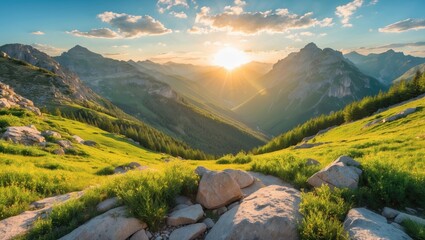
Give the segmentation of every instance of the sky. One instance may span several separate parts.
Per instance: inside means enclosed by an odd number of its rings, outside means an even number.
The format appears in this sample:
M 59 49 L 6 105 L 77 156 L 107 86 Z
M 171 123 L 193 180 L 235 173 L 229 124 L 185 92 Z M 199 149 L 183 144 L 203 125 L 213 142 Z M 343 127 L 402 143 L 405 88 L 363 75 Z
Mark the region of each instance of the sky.
M 242 50 L 254 61 L 273 63 L 292 52 L 297 51 L 309 42 L 314 42 L 321 48 L 329 47 L 346 53 L 354 50 L 363 54 L 383 52 L 391 48 L 411 55 L 425 57 L 425 0 L 251 0 L 83 0 L 1 0 L 2 10 L 0 17 L 0 45 L 11 43 L 29 44 L 53 56 L 58 55 L 78 44 L 106 57 L 124 60 L 150 60 L 163 63 L 168 61 L 208 65 L 213 61 L 213 54 L 228 46 Z

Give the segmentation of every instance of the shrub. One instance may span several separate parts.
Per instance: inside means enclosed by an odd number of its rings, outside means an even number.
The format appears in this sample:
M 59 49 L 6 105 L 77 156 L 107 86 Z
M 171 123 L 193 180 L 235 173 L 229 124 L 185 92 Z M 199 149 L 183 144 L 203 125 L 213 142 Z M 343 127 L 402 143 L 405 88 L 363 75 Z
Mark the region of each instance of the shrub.
M 243 164 L 250 163 L 252 160 L 252 156 L 242 151 L 236 155 L 228 154 L 222 157 L 218 160 L 215 162 L 218 164 Z
M 96 172 L 96 175 L 102 176 L 106 175 L 110 175 L 114 174 L 114 167 L 110 166 L 106 166 L 108 167 L 105 167 L 101 169 Z
M 410 220 L 404 220 L 401 225 L 405 228 L 405 232 L 411 237 L 416 240 L 425 240 L 425 226 L 417 223 Z
M 301 239 L 316 240 L 321 239 L 325 240 L 332 239 L 348 239 L 348 234 L 344 231 L 342 223 L 346 214 L 350 208 L 350 205 L 343 201 L 343 190 L 336 189 L 332 190 L 327 186 L 325 185 L 314 190 L 314 191 L 306 193 L 302 193 L 302 199 L 300 205 L 300 212 L 303 216 L 303 220 L 299 226 L 299 230 Z
M 298 159 L 291 155 L 282 156 L 281 155 L 276 157 L 268 159 L 259 159 L 254 162 L 251 167 L 252 171 L 260 172 L 268 175 L 272 175 L 280 178 L 283 180 L 291 183 L 298 187 L 309 188 L 307 184 L 307 179 L 316 172 L 319 171 L 320 166 L 313 165 L 307 166 L 305 160 Z

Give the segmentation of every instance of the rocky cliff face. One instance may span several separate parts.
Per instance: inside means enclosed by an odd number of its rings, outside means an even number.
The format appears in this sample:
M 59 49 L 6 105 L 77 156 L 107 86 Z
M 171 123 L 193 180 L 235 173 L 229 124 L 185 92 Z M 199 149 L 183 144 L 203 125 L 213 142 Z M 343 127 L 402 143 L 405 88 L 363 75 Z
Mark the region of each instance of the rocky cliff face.
M 343 57 L 342 53 L 329 48 L 321 49 L 311 42 L 298 52 L 291 54 L 274 65 L 272 70 L 263 77 L 263 82 L 266 87 L 252 99 L 234 110 L 243 116 L 249 121 L 256 124 L 262 129 L 272 134 L 278 134 L 312 117 L 342 108 L 349 102 L 360 99 L 365 96 L 374 94 L 385 88 L 377 80 L 362 73 L 350 62 Z
M 23 97 L 18 94 L 15 93 L 14 90 L 7 85 L 1 82 L 0 83 L 0 108 L 21 108 L 29 110 L 33 112 L 38 115 L 42 115 L 41 114 L 40 110 L 36 107 L 34 105 L 32 101 Z

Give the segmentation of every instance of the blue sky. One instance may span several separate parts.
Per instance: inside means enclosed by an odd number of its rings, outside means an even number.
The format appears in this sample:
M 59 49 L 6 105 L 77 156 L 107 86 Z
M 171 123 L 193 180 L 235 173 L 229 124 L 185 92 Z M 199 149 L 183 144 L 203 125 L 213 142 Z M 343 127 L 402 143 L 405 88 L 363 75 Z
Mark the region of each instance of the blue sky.
M 283 0 L 276 1 L 244 0 L 215 1 L 199 0 L 60 0 L 2 0 L 2 7 L 0 35 L 0 44 L 13 43 L 30 44 L 52 55 L 57 55 L 77 44 L 84 46 L 107 57 L 126 60 L 130 59 L 137 60 L 151 59 L 160 62 L 170 61 L 209 64 L 213 54 L 226 46 L 238 48 L 248 53 L 253 60 L 268 62 L 274 62 L 310 42 L 315 42 L 320 48 L 329 47 L 346 52 L 353 50 L 363 53 L 387 51 L 392 46 L 397 51 L 403 51 L 408 54 L 425 57 L 425 1 L 421 0 Z

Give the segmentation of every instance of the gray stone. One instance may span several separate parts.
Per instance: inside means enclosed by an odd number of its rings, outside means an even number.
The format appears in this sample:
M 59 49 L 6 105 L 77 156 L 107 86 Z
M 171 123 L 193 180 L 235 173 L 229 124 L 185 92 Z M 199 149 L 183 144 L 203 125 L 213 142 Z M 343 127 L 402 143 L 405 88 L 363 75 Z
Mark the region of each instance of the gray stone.
M 90 220 L 73 231 L 60 239 L 65 240 L 83 239 L 100 240 L 105 240 L 126 239 L 138 231 L 147 227 L 147 225 L 139 220 L 135 218 L 131 217 L 127 217 L 128 215 L 126 207 L 117 207 L 119 208 L 112 209 Z
M 297 223 L 301 220 L 301 214 L 299 213 L 300 193 L 298 190 L 282 186 L 271 185 L 267 187 L 262 188 L 245 199 L 239 206 L 235 207 L 223 214 L 205 238 L 207 240 L 235 240 L 240 239 L 249 240 L 290 239 L 298 239 Z
M 215 209 L 226 205 L 242 198 L 242 193 L 237 182 L 226 172 L 205 172 L 200 181 L 197 194 L 196 201 L 206 208 L 209 209 Z
M 197 204 L 172 212 L 167 219 L 167 225 L 172 226 L 177 226 L 187 224 L 195 223 L 200 219 L 203 217 L 204 212 L 201 205 Z
M 400 213 L 395 217 L 394 222 L 401 224 L 403 221 L 408 220 L 412 221 L 418 224 L 425 226 L 425 219 L 420 218 L 416 216 L 411 215 L 404 213 Z
M 143 229 L 141 230 L 140 230 L 135 233 L 131 236 L 129 240 L 149 240 L 149 238 L 145 230 Z
M 53 153 L 57 155 L 65 155 L 65 152 L 63 148 L 61 147 L 59 148 L 54 150 Z
M 113 197 L 105 200 L 98 204 L 96 208 L 98 212 L 104 212 L 116 207 L 119 205 L 119 201 L 117 197 Z
M 171 210 L 174 211 L 175 211 L 189 207 L 191 205 L 182 204 L 180 204 L 178 205 Z
M 307 180 L 309 184 L 315 187 L 319 187 L 323 185 L 327 185 L 331 187 L 356 189 L 358 186 L 358 182 L 362 171 L 356 167 L 360 165 L 358 162 L 351 158 L 346 156 L 341 156 L 325 168 L 321 170 L 313 175 Z
M 6 132 L 3 134 L 2 139 L 16 143 L 27 145 L 33 145 L 45 142 L 45 139 L 41 134 L 35 127 L 29 126 L 22 126 L 20 127 L 7 127 Z
M 93 147 L 97 145 L 98 144 L 94 141 L 90 140 L 87 140 L 83 142 L 84 145 Z
M 356 208 L 349 211 L 344 222 L 344 229 L 349 233 L 350 239 L 357 240 L 380 240 L 384 239 L 391 240 L 405 240 L 411 239 L 408 235 L 401 230 L 394 226 L 388 223 L 386 218 L 382 216 L 364 208 Z
M 73 135 L 72 138 L 74 141 L 80 144 L 83 144 L 84 142 L 84 140 L 80 137 L 76 135 Z
M 63 148 L 65 149 L 69 149 L 73 148 L 73 147 L 72 143 L 68 140 L 58 140 L 57 143 L 59 145 Z
M 229 210 L 235 207 L 239 206 L 240 203 L 239 202 L 235 202 L 231 204 L 226 208 Z
M 195 170 L 195 172 L 198 176 L 202 177 L 204 173 L 209 172 L 210 172 L 209 170 L 202 166 L 198 166 Z
M 302 143 L 302 144 L 295 146 L 294 149 L 307 149 L 322 145 L 325 143 Z
M 238 183 L 238 184 L 240 188 L 244 188 L 249 186 L 254 183 L 254 179 L 248 172 L 241 170 L 227 169 L 223 171 L 227 173 Z
M 216 215 L 221 215 L 225 213 L 225 211 L 226 213 L 228 209 L 224 206 L 217 209 L 215 209 L 211 212 Z
M 47 137 L 52 137 L 58 139 L 60 139 L 62 137 L 61 134 L 60 134 L 57 132 L 50 130 L 45 130 L 47 131 L 43 131 L 41 134 L 42 136 Z
M 211 218 L 207 218 L 203 220 L 203 222 L 207 227 L 207 229 L 211 229 L 215 224 L 213 220 Z
M 400 212 L 394 209 L 388 207 L 384 207 L 383 211 L 382 212 L 382 216 L 383 216 L 390 219 L 395 218 Z
M 174 230 L 171 234 L 169 238 L 169 240 L 192 240 L 196 238 L 202 234 L 206 231 L 207 227 L 204 223 L 198 223 L 196 224 L 188 225 L 178 229 Z

